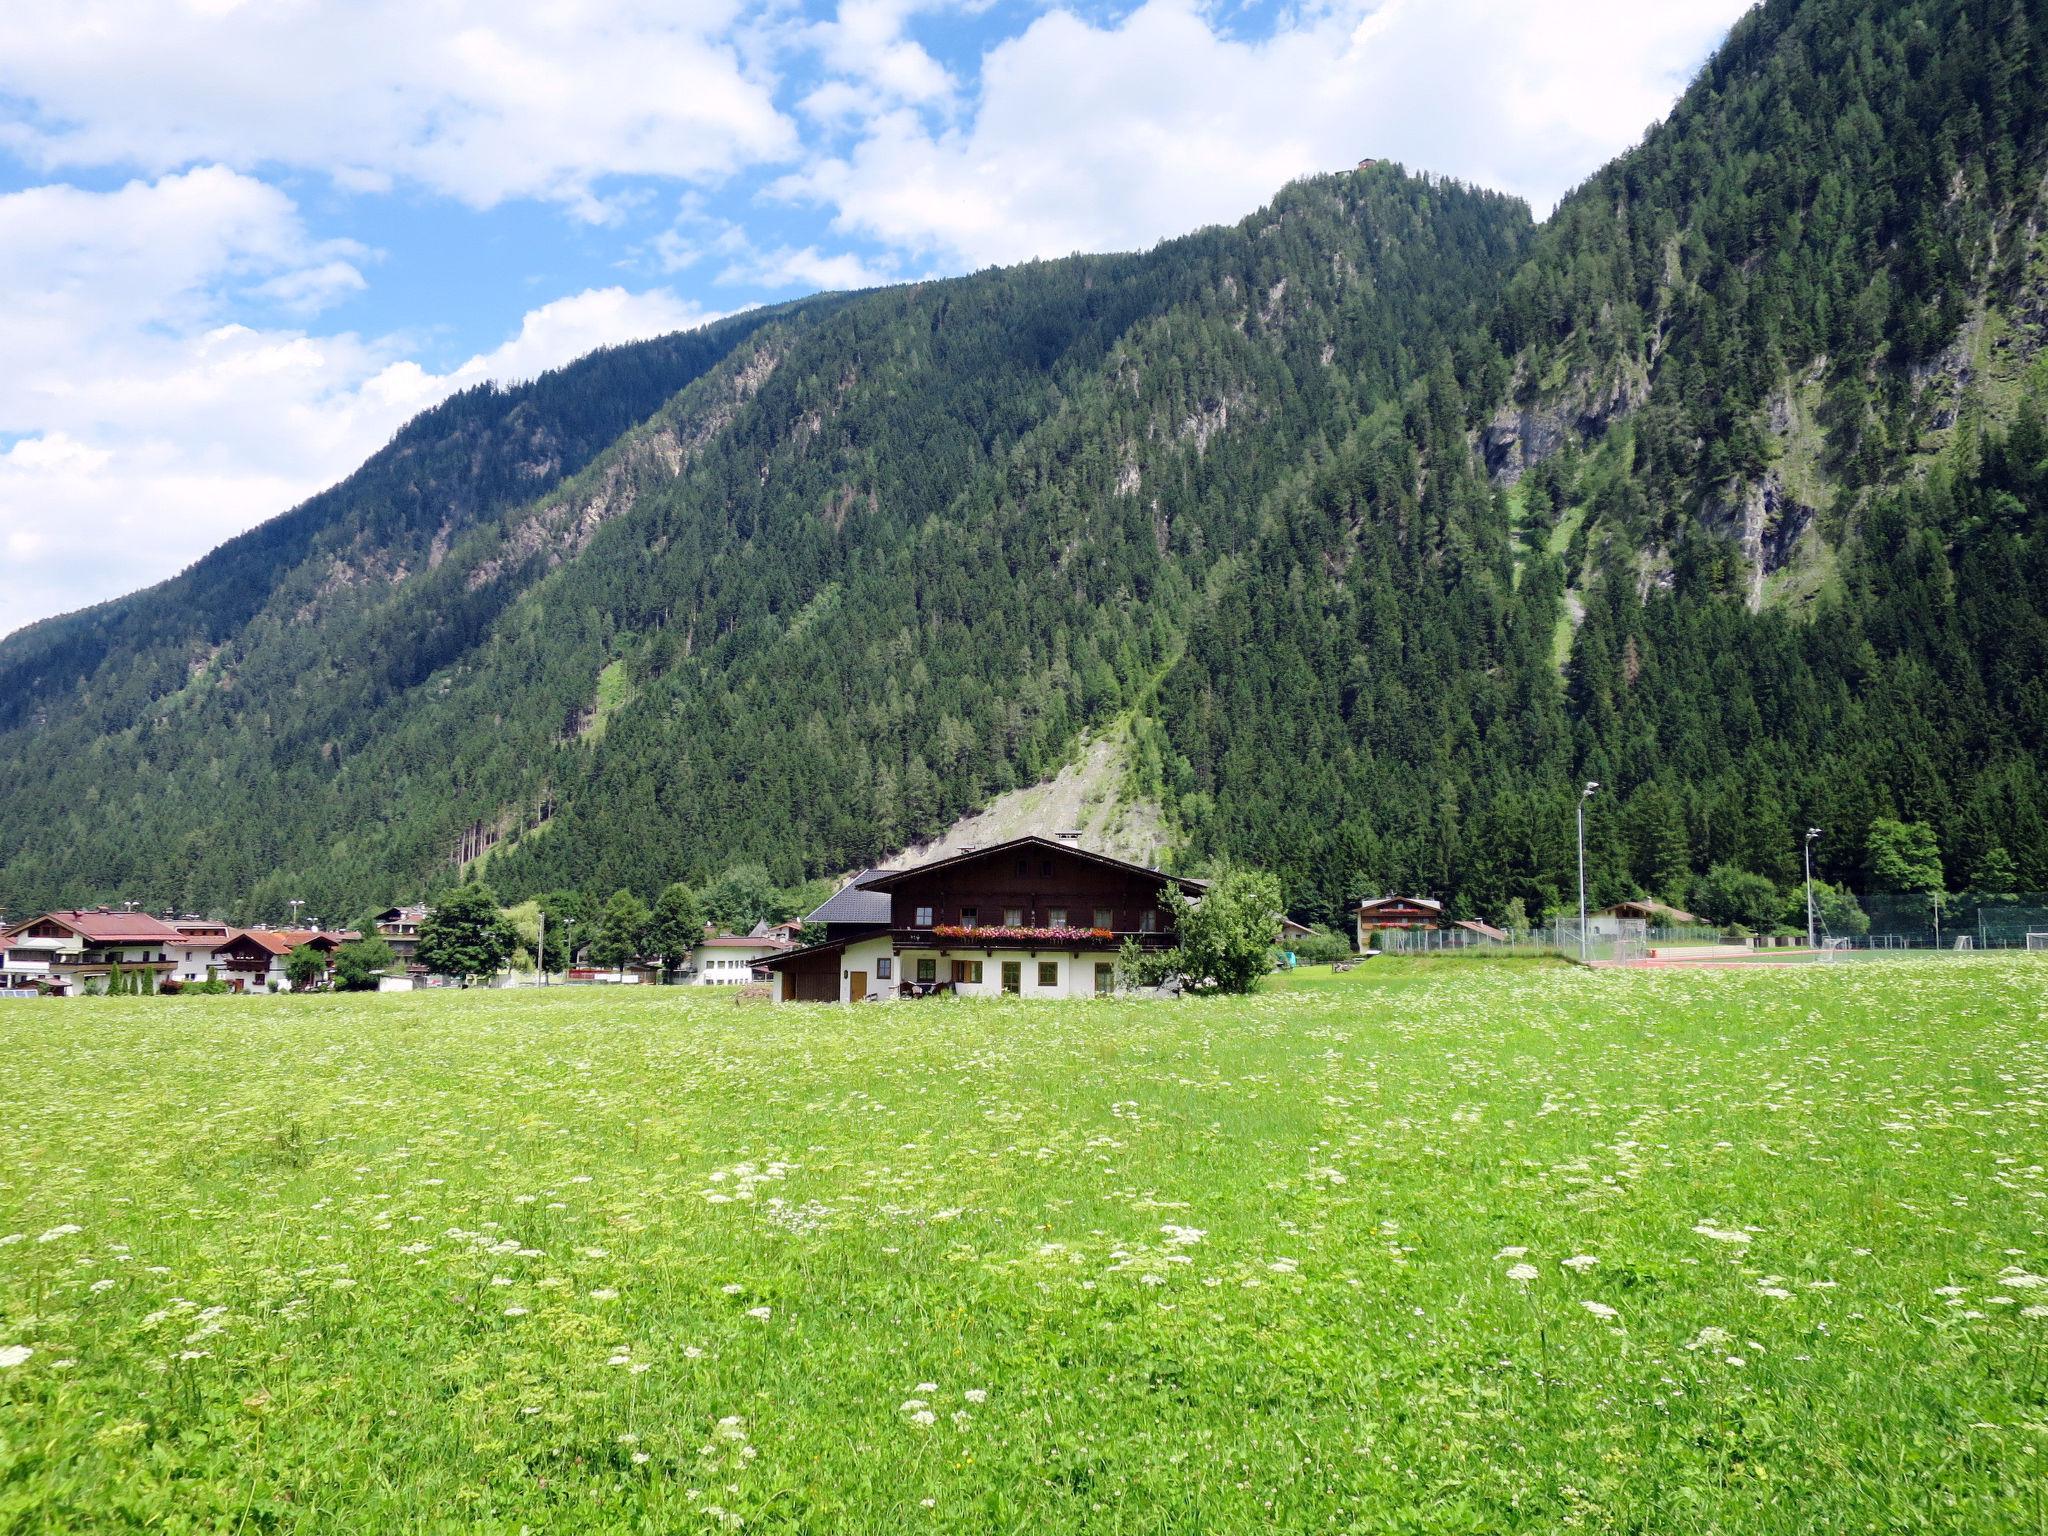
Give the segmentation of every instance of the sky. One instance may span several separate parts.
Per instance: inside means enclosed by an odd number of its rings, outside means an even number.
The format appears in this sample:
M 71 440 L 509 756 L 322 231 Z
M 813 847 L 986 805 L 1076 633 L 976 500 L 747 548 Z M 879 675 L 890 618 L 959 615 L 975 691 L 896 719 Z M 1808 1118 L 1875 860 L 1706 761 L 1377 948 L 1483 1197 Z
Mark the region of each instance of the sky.
M 529 378 L 602 344 L 663 333 L 766 302 L 1081 251 L 1130 249 L 1257 210 L 1288 180 L 1374 157 L 1522 195 L 1539 215 L 1661 117 L 1747 3 L 1726 0 L 1325 0 L 1298 7 L 1168 0 L 1067 6 L 988 0 L 11 0 L 0 7 L 0 633 L 170 577 L 217 544 L 345 476 L 413 414 L 468 384 Z

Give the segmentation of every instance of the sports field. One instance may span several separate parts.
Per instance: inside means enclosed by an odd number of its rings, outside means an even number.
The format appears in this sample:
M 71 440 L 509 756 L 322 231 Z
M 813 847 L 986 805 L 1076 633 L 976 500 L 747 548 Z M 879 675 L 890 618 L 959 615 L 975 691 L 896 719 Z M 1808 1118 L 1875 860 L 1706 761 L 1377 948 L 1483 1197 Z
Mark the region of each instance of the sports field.
M 24 1002 L 0 1012 L 0 1531 L 1236 1531 L 2043 1531 L 2048 1513 L 2048 957 L 2018 955 L 1760 971 L 1604 972 L 1533 963 L 1383 962 L 1247 1000 L 769 1008 L 692 990 Z

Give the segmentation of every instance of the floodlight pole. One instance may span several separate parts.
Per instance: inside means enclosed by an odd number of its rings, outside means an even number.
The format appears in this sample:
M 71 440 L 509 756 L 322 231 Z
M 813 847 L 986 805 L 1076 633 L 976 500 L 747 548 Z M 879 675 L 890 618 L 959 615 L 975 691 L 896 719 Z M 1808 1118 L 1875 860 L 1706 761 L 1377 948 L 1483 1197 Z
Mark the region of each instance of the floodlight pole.
M 1588 781 L 1583 788 L 1577 810 L 1577 837 L 1580 956 L 1582 963 L 1588 963 L 1589 953 L 1585 858 L 1584 820 L 1586 803 L 1600 788 L 1598 781 Z
M 1806 830 L 1804 841 L 1806 905 L 1808 949 L 1817 948 L 1816 914 L 1813 891 L 1812 852 L 1815 841 L 1822 833 L 1820 828 L 1811 827 Z
M 539 933 L 537 959 L 537 970 L 539 974 L 538 986 L 547 986 L 547 975 L 545 961 L 545 908 L 537 906 Z

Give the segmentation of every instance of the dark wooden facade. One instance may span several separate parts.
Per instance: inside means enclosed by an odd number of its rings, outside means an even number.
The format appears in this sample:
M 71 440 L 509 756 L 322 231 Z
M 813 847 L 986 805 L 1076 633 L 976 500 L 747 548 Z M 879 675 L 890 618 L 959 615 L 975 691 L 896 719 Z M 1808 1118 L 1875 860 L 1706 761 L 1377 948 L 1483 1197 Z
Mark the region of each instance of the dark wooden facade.
M 870 879 L 868 889 L 886 892 L 890 900 L 889 926 L 904 944 L 926 941 L 934 929 L 1107 929 L 1116 941 L 1134 934 L 1143 942 L 1170 942 L 1173 920 L 1163 898 L 1167 886 L 1178 883 L 1188 894 L 1199 894 L 1201 884 L 1038 838 L 1026 838 Z

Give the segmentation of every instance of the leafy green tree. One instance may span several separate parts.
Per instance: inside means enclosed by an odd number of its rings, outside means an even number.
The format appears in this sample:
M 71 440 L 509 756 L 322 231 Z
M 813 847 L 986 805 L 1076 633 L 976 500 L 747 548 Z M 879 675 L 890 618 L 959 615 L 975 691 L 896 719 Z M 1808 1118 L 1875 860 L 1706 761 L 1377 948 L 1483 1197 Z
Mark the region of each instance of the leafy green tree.
M 1773 881 L 1731 863 L 1717 864 L 1694 882 L 1690 898 L 1691 909 L 1714 924 L 1740 926 L 1755 931 L 1769 931 L 1777 924 L 1785 898 Z
M 563 887 L 536 898 L 537 909 L 545 915 L 548 952 L 545 963 L 549 970 L 563 970 L 574 964 L 576 956 L 595 939 L 602 907 L 587 891 Z
M 688 885 L 677 881 L 666 887 L 657 898 L 647 923 L 644 941 L 648 950 L 660 958 L 665 972 L 680 969 L 704 938 L 704 907 Z
M 506 965 L 517 944 L 517 932 L 498 906 L 496 896 L 487 884 L 477 880 L 454 888 L 431 909 L 421 926 L 414 958 L 430 972 L 458 978 L 464 985 L 494 975 Z
M 601 965 L 617 967 L 622 981 L 625 966 L 643 952 L 650 915 L 647 905 L 629 890 L 619 889 L 607 902 L 599 922 L 597 936 L 590 947 L 593 958 Z
M 778 891 L 766 868 L 758 863 L 744 863 L 729 867 L 717 876 L 702 892 L 702 904 L 706 915 L 723 931 L 744 934 L 757 923 L 780 915 L 780 899 Z
M 1175 944 L 1166 951 L 1143 952 L 1128 940 L 1121 964 L 1135 983 L 1150 984 L 1176 977 L 1190 990 L 1232 994 L 1249 993 L 1271 968 L 1281 897 L 1278 879 L 1264 872 L 1232 870 L 1211 881 L 1199 899 L 1186 896 L 1176 884 L 1166 887 L 1163 900 L 1175 924 Z
M 1970 875 L 1970 891 L 1985 897 L 2008 897 L 2016 891 L 2019 881 L 2017 868 L 2009 853 L 2001 846 L 1993 845 L 1980 856 Z
M 1866 840 L 1870 876 L 1877 887 L 1885 891 L 1922 894 L 1934 899 L 1945 892 L 1945 881 L 1935 829 L 1923 822 L 1903 822 L 1886 817 L 1872 821 Z
M 352 992 L 377 990 L 381 976 L 396 965 L 396 956 L 387 941 L 375 932 L 342 944 L 335 952 L 333 959 L 334 984 L 338 990 Z
M 1813 882 L 1813 900 L 1816 923 L 1821 933 L 1836 936 L 1859 936 L 1869 932 L 1870 918 L 1853 893 L 1845 886 L 1817 879 Z M 1804 931 L 1807 923 L 1806 888 L 1803 882 L 1788 887 L 1779 920 L 1782 926 Z
M 295 992 L 311 990 L 325 983 L 328 971 L 327 955 L 309 942 L 297 945 L 287 955 L 285 961 L 286 977 Z

